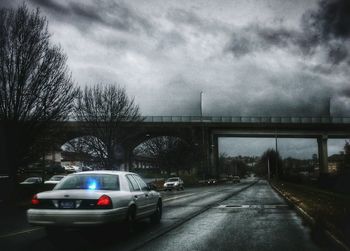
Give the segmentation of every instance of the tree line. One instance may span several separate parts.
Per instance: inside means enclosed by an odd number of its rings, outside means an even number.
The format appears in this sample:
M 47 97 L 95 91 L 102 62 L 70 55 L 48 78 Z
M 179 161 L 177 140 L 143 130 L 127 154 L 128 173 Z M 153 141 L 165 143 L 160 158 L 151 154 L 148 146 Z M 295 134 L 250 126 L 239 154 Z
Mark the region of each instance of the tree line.
M 127 121 L 141 121 L 139 108 L 132 98 L 128 97 L 125 88 L 113 83 L 103 84 L 97 84 L 83 88 L 78 87 L 72 79 L 71 74 L 67 66 L 67 57 L 60 46 L 53 44 L 48 29 L 48 20 L 40 14 L 39 8 L 31 12 L 24 3 L 16 9 L 0 9 L 0 158 L 1 174 L 7 174 L 15 185 L 18 168 L 27 166 L 41 158 L 45 152 L 50 151 L 59 138 L 62 132 L 62 122 L 70 120 L 78 120 L 94 127 L 94 137 L 83 137 L 84 149 L 100 158 L 102 165 L 106 168 L 112 168 L 115 160 L 114 148 L 125 136 L 120 128 L 120 123 Z

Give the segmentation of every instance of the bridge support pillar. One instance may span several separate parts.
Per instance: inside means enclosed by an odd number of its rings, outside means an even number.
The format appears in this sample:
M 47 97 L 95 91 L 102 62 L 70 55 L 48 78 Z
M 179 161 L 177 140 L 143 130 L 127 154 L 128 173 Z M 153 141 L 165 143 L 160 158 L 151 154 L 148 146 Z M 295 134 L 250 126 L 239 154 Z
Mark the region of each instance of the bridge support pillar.
M 211 134 L 210 154 L 210 164 L 211 170 L 210 174 L 213 176 L 217 177 L 219 176 L 218 163 L 219 154 L 218 149 L 218 136 L 213 134 Z
M 328 150 L 327 146 L 328 136 L 326 135 L 322 135 L 322 136 L 317 138 L 318 148 L 319 164 L 319 168 L 320 174 L 325 174 L 329 172 L 328 167 Z
M 210 157 L 211 151 L 210 146 L 211 144 L 210 139 L 211 141 L 210 136 L 208 128 L 204 125 L 195 129 L 192 133 L 192 137 L 195 143 L 198 159 L 198 167 L 197 174 L 199 174 L 201 179 L 206 179 L 211 172 L 210 173 L 211 161 L 211 155 Z

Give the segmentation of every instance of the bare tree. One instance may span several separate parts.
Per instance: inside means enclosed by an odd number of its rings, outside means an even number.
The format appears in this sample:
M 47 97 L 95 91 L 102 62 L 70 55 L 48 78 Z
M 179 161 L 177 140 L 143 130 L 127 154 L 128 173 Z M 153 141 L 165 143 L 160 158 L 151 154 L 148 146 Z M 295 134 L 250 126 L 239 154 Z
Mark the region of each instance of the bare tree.
M 0 153 L 1 165 L 4 169 L 3 172 L 9 172 L 11 178 L 15 180 L 18 167 L 26 165 L 38 159 L 41 151 L 48 148 L 47 143 L 52 145 L 52 137 L 57 131 L 58 126 L 56 122 L 66 120 L 73 106 L 74 97 L 77 93 L 69 75 L 66 64 L 66 57 L 60 48 L 50 43 L 50 35 L 48 31 L 48 23 L 45 17 L 41 17 L 39 10 L 31 11 L 24 4 L 17 9 L 0 9 Z
M 78 97 L 75 110 L 76 120 L 84 122 L 86 132 L 91 132 L 91 135 L 84 137 L 82 143 L 86 145 L 88 150 L 99 157 L 101 163 L 105 169 L 114 169 L 118 168 L 118 150 L 120 153 L 120 147 L 127 135 L 127 131 L 122 125 L 122 123 L 129 122 L 137 122 L 142 120 L 139 111 L 139 107 L 135 104 L 134 100 L 128 97 L 125 89 L 117 85 L 108 84 L 110 85 L 96 85 L 92 87 L 87 87 L 82 91 Z
M 270 148 L 265 151 L 260 158 L 259 162 L 257 166 L 257 174 L 262 175 L 260 176 L 267 175 L 268 173 L 268 169 L 270 169 L 270 173 L 271 177 L 281 177 L 283 173 L 282 172 L 282 159 L 278 151 L 276 153 L 275 149 Z
M 172 136 L 160 136 L 148 140 L 135 149 L 140 155 L 144 155 L 152 158 L 156 161 L 158 166 L 163 170 L 167 171 L 168 175 L 172 172 L 176 172 L 178 174 L 179 170 L 189 170 L 194 160 L 194 152 L 191 148 L 190 144 L 184 141 L 180 138 Z

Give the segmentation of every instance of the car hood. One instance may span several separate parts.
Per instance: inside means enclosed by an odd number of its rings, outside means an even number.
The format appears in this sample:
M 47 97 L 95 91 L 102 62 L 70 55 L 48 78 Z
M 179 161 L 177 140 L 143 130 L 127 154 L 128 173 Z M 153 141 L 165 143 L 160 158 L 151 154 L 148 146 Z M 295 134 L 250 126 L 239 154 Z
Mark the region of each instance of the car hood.
M 96 199 L 105 194 L 118 192 L 116 191 L 96 190 L 86 190 L 81 189 L 77 190 L 55 190 L 44 192 L 38 194 L 38 199 Z
M 43 183 L 48 184 L 56 184 L 60 182 L 58 181 L 46 181 Z
M 169 185 L 167 184 L 174 185 L 176 183 L 180 183 L 177 181 L 175 182 L 166 182 L 163 184 Z

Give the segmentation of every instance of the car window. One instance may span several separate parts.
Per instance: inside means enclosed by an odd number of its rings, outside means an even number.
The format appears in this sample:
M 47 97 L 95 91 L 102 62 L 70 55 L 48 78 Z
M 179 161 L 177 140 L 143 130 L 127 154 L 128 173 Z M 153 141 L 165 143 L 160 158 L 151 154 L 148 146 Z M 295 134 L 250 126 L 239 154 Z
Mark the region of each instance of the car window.
M 139 191 L 141 190 L 137 182 L 133 176 L 131 175 L 126 175 L 129 185 L 130 191 Z
M 142 178 L 136 175 L 134 175 L 132 176 L 136 179 L 140 186 L 142 191 L 146 191 L 149 190 L 147 185 L 142 179 Z
M 57 190 L 77 189 L 100 190 L 120 190 L 119 183 L 119 176 L 117 175 L 99 174 L 83 174 L 81 175 L 77 175 L 69 176 L 55 187 L 54 189 Z

